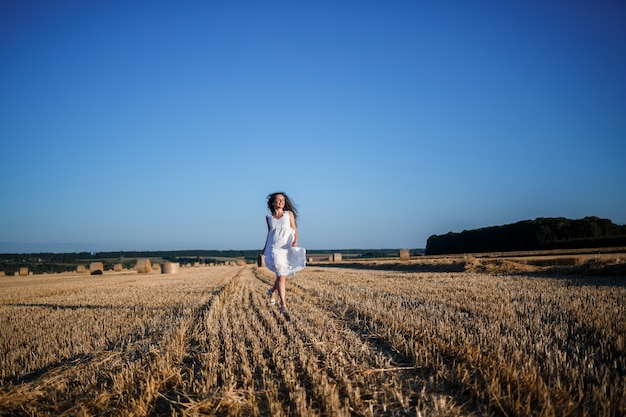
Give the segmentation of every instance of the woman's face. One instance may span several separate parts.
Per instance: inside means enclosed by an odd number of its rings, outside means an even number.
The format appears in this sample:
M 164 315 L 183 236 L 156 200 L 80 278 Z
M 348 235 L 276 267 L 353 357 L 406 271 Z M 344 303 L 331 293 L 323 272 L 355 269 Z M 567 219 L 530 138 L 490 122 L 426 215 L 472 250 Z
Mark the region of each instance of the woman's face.
M 278 194 L 274 197 L 273 204 L 275 210 L 281 209 L 284 209 L 285 203 L 285 199 L 284 195 L 280 194 Z

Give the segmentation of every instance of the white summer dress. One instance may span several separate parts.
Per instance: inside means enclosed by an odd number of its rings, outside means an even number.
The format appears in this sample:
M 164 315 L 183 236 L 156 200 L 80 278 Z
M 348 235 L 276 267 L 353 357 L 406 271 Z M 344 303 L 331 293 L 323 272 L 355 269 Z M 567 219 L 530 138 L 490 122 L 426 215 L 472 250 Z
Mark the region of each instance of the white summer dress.
M 306 264 L 306 249 L 292 246 L 296 232 L 290 227 L 290 211 L 285 211 L 279 220 L 270 215 L 267 216 L 269 227 L 268 239 L 264 254 L 266 266 L 278 276 L 287 276 L 292 275 L 304 268 Z

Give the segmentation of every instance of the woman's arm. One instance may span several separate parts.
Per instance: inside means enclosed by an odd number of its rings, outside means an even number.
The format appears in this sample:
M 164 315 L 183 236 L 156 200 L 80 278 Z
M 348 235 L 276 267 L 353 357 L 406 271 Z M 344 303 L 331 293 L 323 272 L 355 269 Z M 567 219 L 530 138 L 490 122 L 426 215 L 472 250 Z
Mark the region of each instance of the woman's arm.
M 294 242 L 293 240 L 292 246 L 298 246 L 298 233 L 296 227 L 295 217 L 293 213 L 294 212 L 289 211 L 290 217 L 290 226 L 294 231 Z
M 269 236 L 270 226 L 268 216 L 266 216 L 266 220 L 268 231 L 266 237 L 266 239 L 264 247 L 262 251 L 262 253 L 266 253 L 265 252 L 267 245 Z

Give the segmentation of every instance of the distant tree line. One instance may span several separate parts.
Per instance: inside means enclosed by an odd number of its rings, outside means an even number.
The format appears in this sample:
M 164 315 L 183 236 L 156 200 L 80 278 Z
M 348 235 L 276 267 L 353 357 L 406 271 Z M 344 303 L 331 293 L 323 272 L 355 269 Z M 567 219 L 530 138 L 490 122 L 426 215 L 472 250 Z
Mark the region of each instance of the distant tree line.
M 119 251 L 97 252 L 55 253 L 30 253 L 26 254 L 14 253 L 8 253 L 0 254 L 0 271 L 4 271 L 8 275 L 12 275 L 22 267 L 27 266 L 34 274 L 75 271 L 78 265 L 87 265 L 93 261 L 102 261 L 105 269 L 112 269 L 114 264 L 121 263 L 125 269 L 135 267 L 136 260 L 141 258 L 158 259 L 185 264 L 192 264 L 196 262 L 203 264 L 224 262 L 227 258 L 243 259 L 249 262 L 255 262 L 261 249 L 253 250 L 184 250 L 162 251 Z M 372 258 L 394 257 L 398 255 L 398 249 L 331 249 L 329 250 L 306 250 L 309 255 L 319 255 L 330 254 L 339 252 L 349 257 Z M 412 255 L 422 255 L 425 249 L 411 249 Z
M 433 235 L 428 238 L 426 248 L 426 255 L 491 252 L 522 251 L 557 249 L 569 249 L 626 246 L 626 225 L 616 225 L 610 220 L 592 216 L 575 220 L 564 218 L 538 218 L 534 220 L 526 220 L 511 224 L 463 231 L 459 233 L 450 232 L 444 235 Z
M 34 273 L 53 273 L 75 271 L 77 266 L 81 264 L 86 265 L 93 261 L 102 261 L 106 270 L 112 268 L 114 264 L 121 263 L 126 268 L 134 267 L 138 258 L 161 259 L 166 261 L 179 262 L 183 264 L 198 262 L 202 263 L 218 262 L 219 259 L 232 258 L 244 259 L 250 261 L 256 260 L 259 250 L 178 250 L 174 251 L 126 251 L 59 253 L 0 254 L 0 271 L 4 271 L 7 275 L 11 275 L 25 265 Z

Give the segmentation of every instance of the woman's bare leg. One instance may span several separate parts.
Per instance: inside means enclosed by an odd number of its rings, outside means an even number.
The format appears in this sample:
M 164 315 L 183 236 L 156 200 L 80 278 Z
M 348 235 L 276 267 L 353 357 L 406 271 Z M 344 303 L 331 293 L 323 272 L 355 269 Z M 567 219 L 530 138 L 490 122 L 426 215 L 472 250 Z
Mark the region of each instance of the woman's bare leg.
M 277 287 L 279 295 L 281 302 L 282 310 L 286 311 L 287 310 L 286 301 L 286 285 L 285 287 L 286 277 L 284 276 L 278 276 L 275 283 L 275 288 Z

